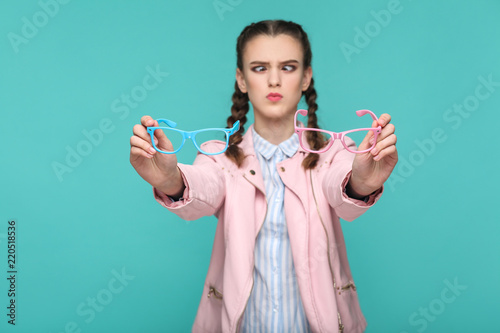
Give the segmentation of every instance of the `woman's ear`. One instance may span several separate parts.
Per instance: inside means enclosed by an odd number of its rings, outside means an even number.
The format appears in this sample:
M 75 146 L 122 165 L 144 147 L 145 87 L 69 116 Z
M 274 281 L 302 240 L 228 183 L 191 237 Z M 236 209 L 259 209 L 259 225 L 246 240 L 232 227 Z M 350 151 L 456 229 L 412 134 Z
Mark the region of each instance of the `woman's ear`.
M 236 70 L 236 80 L 238 84 L 238 86 L 242 93 L 247 93 L 246 84 L 243 75 L 242 71 L 238 68 Z
M 312 76 L 312 67 L 310 66 L 304 70 L 304 74 L 302 87 L 302 91 L 306 91 L 309 87 L 311 82 Z

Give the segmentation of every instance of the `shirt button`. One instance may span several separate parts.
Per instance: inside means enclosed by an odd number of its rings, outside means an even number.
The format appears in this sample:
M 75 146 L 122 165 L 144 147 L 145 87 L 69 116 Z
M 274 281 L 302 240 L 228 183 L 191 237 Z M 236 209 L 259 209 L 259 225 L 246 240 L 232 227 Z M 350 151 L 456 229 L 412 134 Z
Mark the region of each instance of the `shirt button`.
M 278 310 L 276 306 L 273 310 L 274 313 L 275 311 L 275 314 Z

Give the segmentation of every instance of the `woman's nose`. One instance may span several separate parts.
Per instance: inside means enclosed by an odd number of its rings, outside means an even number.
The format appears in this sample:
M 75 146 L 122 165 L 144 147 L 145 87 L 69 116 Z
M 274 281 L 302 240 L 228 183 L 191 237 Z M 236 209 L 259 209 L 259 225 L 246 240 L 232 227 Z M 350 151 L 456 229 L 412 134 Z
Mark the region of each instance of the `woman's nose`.
M 268 83 L 270 87 L 274 87 L 282 85 L 281 84 L 281 80 L 279 71 L 275 69 L 273 69 L 269 71 Z

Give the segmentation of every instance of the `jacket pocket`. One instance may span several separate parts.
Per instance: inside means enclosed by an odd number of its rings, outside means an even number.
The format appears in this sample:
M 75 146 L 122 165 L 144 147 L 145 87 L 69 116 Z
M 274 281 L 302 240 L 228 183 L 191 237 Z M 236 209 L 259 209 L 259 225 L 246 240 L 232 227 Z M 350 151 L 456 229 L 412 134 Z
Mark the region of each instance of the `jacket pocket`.
M 222 309 L 223 307 L 222 292 L 211 284 L 205 284 L 201 300 L 192 330 L 193 333 L 215 333 L 222 332 Z

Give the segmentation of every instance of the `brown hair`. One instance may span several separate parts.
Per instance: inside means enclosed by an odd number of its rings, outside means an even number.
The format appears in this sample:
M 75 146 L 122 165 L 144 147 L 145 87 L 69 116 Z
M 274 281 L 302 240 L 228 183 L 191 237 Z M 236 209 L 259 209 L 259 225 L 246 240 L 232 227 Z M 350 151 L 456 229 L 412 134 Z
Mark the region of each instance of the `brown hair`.
M 237 67 L 243 71 L 243 63 L 242 59 L 245 46 L 252 39 L 260 35 L 277 36 L 281 34 L 285 34 L 294 38 L 301 43 L 304 55 L 304 68 L 311 67 L 312 54 L 308 36 L 301 26 L 293 22 L 280 20 L 267 20 L 262 22 L 253 23 L 244 28 L 237 40 L 236 53 L 237 51 Z M 229 146 L 225 153 L 227 157 L 234 161 L 240 168 L 245 157 L 242 150 L 238 145 L 242 140 L 242 136 L 244 132 L 244 125 L 247 120 L 246 115 L 249 110 L 249 101 L 248 94 L 241 91 L 238 86 L 237 82 L 235 82 L 235 91 L 232 96 L 231 116 L 228 117 L 227 123 L 230 128 L 238 119 L 240 122 L 240 127 L 239 131 L 230 137 Z M 316 112 L 318 108 L 316 101 L 317 95 L 314 86 L 314 79 L 311 78 L 310 84 L 307 90 L 302 93 L 308 106 L 308 122 L 307 127 L 312 128 L 318 128 Z M 307 140 L 310 146 L 315 149 L 322 147 L 325 143 L 324 138 L 318 132 L 308 131 Z M 310 153 L 303 162 L 303 166 L 306 170 L 315 168 L 319 158 L 318 154 Z

